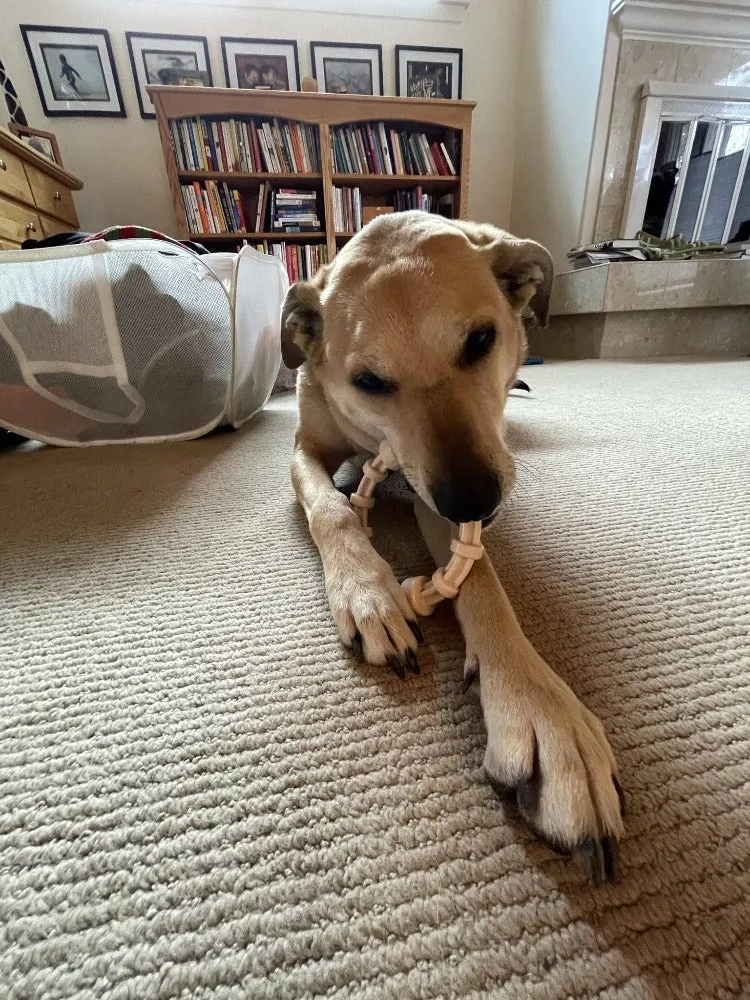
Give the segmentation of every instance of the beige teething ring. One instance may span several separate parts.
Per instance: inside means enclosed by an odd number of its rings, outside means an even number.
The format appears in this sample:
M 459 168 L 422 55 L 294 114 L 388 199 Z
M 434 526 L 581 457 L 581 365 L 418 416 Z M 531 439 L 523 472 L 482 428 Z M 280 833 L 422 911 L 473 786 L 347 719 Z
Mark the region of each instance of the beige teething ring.
M 480 522 L 465 522 L 459 526 L 459 537 L 451 542 L 452 555 L 446 567 L 437 569 L 430 580 L 426 577 L 407 578 L 402 584 L 412 608 L 417 615 L 428 616 L 442 599 L 455 599 L 474 562 L 482 557 L 484 550 L 480 540 L 482 527 Z M 390 471 L 397 471 L 400 467 L 390 447 L 383 441 L 377 456 L 366 461 L 363 468 L 363 477 L 355 493 L 349 499 L 369 537 L 372 533 L 368 523 L 368 512 L 374 505 L 373 493 L 376 485 L 384 480 Z

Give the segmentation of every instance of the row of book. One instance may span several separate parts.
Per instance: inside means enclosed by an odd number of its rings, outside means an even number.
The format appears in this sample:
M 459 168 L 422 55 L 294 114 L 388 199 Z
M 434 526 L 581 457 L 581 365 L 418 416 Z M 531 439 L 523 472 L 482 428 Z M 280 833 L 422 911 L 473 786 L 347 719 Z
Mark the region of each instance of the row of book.
M 362 204 L 362 196 L 360 188 L 342 187 L 333 187 L 333 204 L 334 228 L 337 233 L 347 233 L 360 231 L 363 225 Z
M 237 189 L 233 189 L 225 182 L 206 180 L 203 186 L 197 182 L 181 185 L 182 197 L 190 233 L 204 233 L 217 234 L 248 231 L 247 219 L 240 193 Z
M 441 215 L 447 218 L 454 218 L 455 199 L 452 193 L 438 195 L 423 191 L 421 186 L 412 189 L 395 191 L 393 195 L 393 206 L 396 212 L 418 210 Z
M 283 121 L 276 118 L 272 120 L 197 117 L 170 120 L 170 127 L 179 171 L 199 171 L 260 173 L 319 173 L 321 168 L 318 128 L 305 123 Z
M 328 262 L 327 248 L 325 244 L 290 244 L 282 242 L 273 242 L 263 241 L 253 245 L 258 251 L 273 255 L 280 259 L 286 268 L 290 282 L 311 279 L 322 266 Z
M 259 188 L 256 218 L 256 231 L 303 232 L 308 231 L 315 232 L 321 230 L 321 224 L 317 209 L 317 196 L 315 191 L 285 188 L 274 189 L 268 181 Z
M 455 149 L 450 153 L 448 147 L 450 140 L 430 143 L 425 133 L 402 131 L 387 127 L 384 122 L 332 127 L 331 134 L 334 168 L 336 173 L 384 175 L 431 175 L 456 176 Z

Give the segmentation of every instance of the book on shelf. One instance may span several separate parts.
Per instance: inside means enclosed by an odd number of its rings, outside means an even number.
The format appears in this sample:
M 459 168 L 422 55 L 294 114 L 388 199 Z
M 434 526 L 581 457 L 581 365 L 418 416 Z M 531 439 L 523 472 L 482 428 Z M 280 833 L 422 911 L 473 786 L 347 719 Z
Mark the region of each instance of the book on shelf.
M 321 168 L 318 127 L 305 123 L 277 119 L 263 120 L 256 118 L 193 117 L 170 119 L 169 126 L 179 171 L 234 173 L 319 173 Z
M 419 210 L 434 214 L 438 214 L 448 218 L 455 218 L 455 200 L 453 194 L 438 195 L 423 191 L 421 185 L 414 189 L 398 190 L 393 193 L 393 206 L 397 212 L 413 210 Z
M 271 229 L 292 232 L 317 231 L 322 227 L 317 211 L 317 196 L 315 191 L 280 188 L 270 190 L 270 213 Z
M 450 218 L 455 218 L 455 199 L 452 193 L 438 195 L 424 191 L 420 185 L 414 188 L 394 191 L 391 197 L 391 206 L 385 206 L 397 212 L 413 210 L 420 210 Z M 365 221 L 361 189 L 357 187 L 333 187 L 333 205 L 334 229 L 336 233 L 355 233 L 361 230 Z
M 312 278 L 322 266 L 328 262 L 327 246 L 323 243 L 313 244 L 293 244 L 265 240 L 251 244 L 260 252 L 276 256 L 285 266 L 290 282 Z
M 337 126 L 331 127 L 331 144 L 335 172 L 339 174 L 396 175 L 417 175 L 456 176 L 456 140 L 448 137 L 442 142 L 429 141 L 426 133 L 388 128 L 384 122 Z
M 189 230 L 193 233 L 217 234 L 246 231 L 248 227 L 244 205 L 239 191 L 231 188 L 223 181 L 207 180 L 203 183 L 181 184 L 182 198 Z
M 333 186 L 334 229 L 336 233 L 343 233 L 358 232 L 363 227 L 362 199 L 361 190 L 357 188 Z

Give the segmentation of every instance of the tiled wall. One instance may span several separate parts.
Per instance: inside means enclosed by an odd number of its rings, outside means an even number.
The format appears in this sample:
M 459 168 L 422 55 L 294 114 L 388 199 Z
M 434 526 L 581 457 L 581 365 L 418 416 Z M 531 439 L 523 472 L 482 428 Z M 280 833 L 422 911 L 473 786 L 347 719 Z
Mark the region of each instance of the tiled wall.
M 621 47 L 617 70 L 609 136 L 605 158 L 604 173 L 595 229 L 595 239 L 600 240 L 619 235 L 636 138 L 641 88 L 646 81 L 653 80 L 687 83 L 709 83 L 726 86 L 750 86 L 750 48 L 736 49 L 727 47 L 658 42 L 625 39 Z

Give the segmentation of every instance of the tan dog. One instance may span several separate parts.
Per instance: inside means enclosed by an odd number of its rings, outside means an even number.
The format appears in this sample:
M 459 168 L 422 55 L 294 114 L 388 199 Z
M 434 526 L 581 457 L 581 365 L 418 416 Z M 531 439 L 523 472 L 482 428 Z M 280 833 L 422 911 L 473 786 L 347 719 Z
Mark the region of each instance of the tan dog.
M 348 500 L 333 486 L 332 475 L 354 452 L 375 452 L 386 438 L 417 495 L 417 519 L 436 562 L 446 563 L 453 522 L 491 519 L 514 483 L 514 463 L 501 435 L 503 407 L 526 348 L 520 316 L 529 304 L 545 324 L 553 273 L 548 251 L 489 226 L 450 221 L 415 211 L 381 217 L 364 228 L 312 281 L 295 284 L 287 295 L 282 318 L 282 349 L 286 365 L 299 368 L 299 422 L 291 477 L 322 559 L 328 598 L 342 641 L 350 647 L 360 644 L 369 663 L 387 664 L 403 677 L 406 669 L 418 670 L 414 651 L 421 634 L 405 597 L 388 564 L 375 552 Z M 615 875 L 617 839 L 622 833 L 622 797 L 613 756 L 601 724 L 536 652 L 525 637 L 487 556 L 475 564 L 455 603 L 466 644 L 465 677 L 468 683 L 478 676 L 487 735 L 484 767 L 494 787 L 513 794 L 525 821 L 557 848 L 581 853 L 595 882 Z

